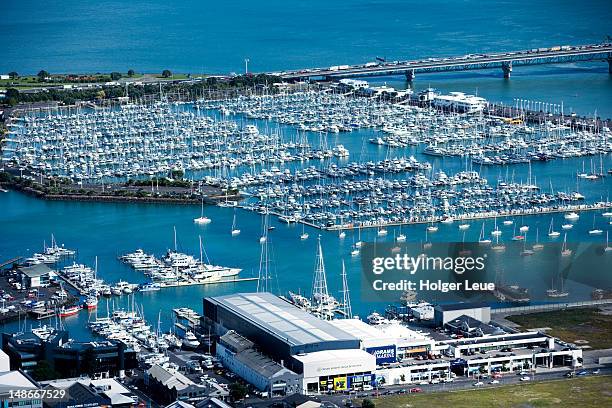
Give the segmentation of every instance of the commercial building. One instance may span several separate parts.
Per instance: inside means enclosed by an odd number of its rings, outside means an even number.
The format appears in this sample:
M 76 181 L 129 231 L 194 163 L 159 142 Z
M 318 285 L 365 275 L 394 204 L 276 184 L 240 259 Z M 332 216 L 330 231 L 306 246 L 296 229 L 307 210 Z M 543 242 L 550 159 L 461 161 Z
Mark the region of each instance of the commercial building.
M 233 331 L 229 331 L 222 336 L 217 344 L 216 351 L 216 355 L 223 365 L 252 385 L 261 391 L 266 392 L 271 396 L 276 396 L 297 393 L 301 391 L 300 377 L 294 372 L 286 368 L 254 349 L 254 343 L 243 337 Z
M 9 398 L 11 395 L 11 391 L 20 390 L 36 390 L 41 387 L 31 378 L 21 371 L 15 371 L 0 372 L 0 407 L 3 408 L 15 407 L 24 408 L 42 408 L 43 404 L 41 399 L 23 398 L 12 398 L 9 402 Z
M 99 407 L 128 408 L 136 406 L 138 402 L 138 398 L 132 394 L 130 390 L 116 380 L 111 378 L 99 379 L 92 379 L 88 377 L 79 377 L 40 382 L 43 388 L 52 389 L 61 389 L 66 390 L 67 399 L 55 401 L 45 401 L 45 407 L 52 408 L 79 408 L 86 407 L 90 408 Z
M 18 271 L 21 277 L 22 283 L 22 287 L 29 289 L 34 288 L 45 286 L 49 284 L 50 277 L 53 272 L 47 265 L 41 263 L 26 267 L 19 267 Z
M 148 388 L 151 397 L 158 402 L 168 404 L 177 400 L 187 402 L 197 402 L 209 397 L 214 397 L 224 399 L 229 395 L 228 391 L 213 383 L 203 384 L 197 384 L 184 375 L 174 369 L 168 368 L 155 364 L 146 371 L 144 379 L 145 384 Z
M 69 341 L 68 331 L 57 331 L 51 333 L 43 339 L 32 333 L 14 334 L 2 333 L 2 349 L 9 355 L 12 369 L 21 369 L 29 373 L 38 366 L 39 362 L 44 361 L 55 371 L 63 377 L 76 377 L 84 374 L 94 377 L 106 377 L 123 376 L 126 371 L 134 369 L 138 366 L 136 352 L 120 341 L 79 342 Z
M 488 102 L 483 98 L 472 95 L 470 95 L 460 92 L 450 92 L 449 95 L 435 95 L 432 102 L 433 106 L 448 110 L 465 113 L 474 113 L 481 112 L 487 106 Z
M 221 336 L 217 346 L 217 355 L 224 365 L 261 390 L 289 394 L 297 388 L 291 385 L 299 382 L 298 388 L 304 395 L 332 391 L 339 392 L 364 389 L 367 385 L 386 384 L 404 384 L 450 380 L 454 376 L 469 376 L 477 373 L 512 372 L 539 367 L 579 367 L 582 362 L 582 350 L 539 332 L 519 332 L 492 323 L 490 306 L 480 303 L 464 303 L 436 306 L 433 310 L 435 325 L 419 326 L 392 321 L 371 325 L 357 319 L 322 320 L 280 298 L 267 293 L 237 294 L 205 299 L 203 323 Z

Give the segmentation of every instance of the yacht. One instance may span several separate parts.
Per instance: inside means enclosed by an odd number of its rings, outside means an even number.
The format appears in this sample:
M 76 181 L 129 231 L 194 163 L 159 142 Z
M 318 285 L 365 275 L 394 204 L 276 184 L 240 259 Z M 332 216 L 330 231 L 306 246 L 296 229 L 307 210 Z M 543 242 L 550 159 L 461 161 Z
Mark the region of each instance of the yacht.
M 195 349 L 199 347 L 200 343 L 195 335 L 192 331 L 188 330 L 182 340 L 182 345 L 184 348 L 188 348 Z
M 564 216 L 565 219 L 568 220 L 572 221 L 577 220 L 579 219 L 579 215 L 575 212 L 568 212 L 570 213 L 566 213 Z
M 58 314 L 59 317 L 66 317 L 70 316 L 75 315 L 79 312 L 80 308 L 78 306 L 74 305 L 72 306 L 63 306 L 59 309 Z
M 399 242 L 405 242 L 407 238 L 406 235 L 400 233 L 396 238 L 396 241 Z
M 465 230 L 469 228 L 470 226 L 470 224 L 461 224 L 457 227 L 461 230 Z
M 83 308 L 89 310 L 97 309 L 98 301 L 97 297 L 93 296 L 88 296 L 84 302 L 83 304 Z
M 374 312 L 368 316 L 367 319 L 368 323 L 372 325 L 379 325 L 389 323 L 389 320 L 385 318 L 378 313 Z

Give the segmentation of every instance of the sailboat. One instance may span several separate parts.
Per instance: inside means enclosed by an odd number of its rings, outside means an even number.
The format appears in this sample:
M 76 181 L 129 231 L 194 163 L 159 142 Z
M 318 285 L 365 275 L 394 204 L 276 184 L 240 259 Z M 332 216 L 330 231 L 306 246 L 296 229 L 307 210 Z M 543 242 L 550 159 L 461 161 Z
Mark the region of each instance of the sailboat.
M 558 291 L 554 286 L 554 275 L 551 279 L 551 288 L 546 290 L 546 296 L 552 298 L 560 298 L 569 296 L 569 292 L 563 290 L 563 280 L 561 276 L 560 275 L 559 279 L 561 283 L 561 287 Z
M 346 236 L 346 232 L 343 230 L 341 230 L 339 234 L 339 239 L 344 239 Z
M 553 226 L 554 220 L 555 219 L 551 218 L 551 223 L 550 223 L 548 236 L 552 238 L 556 238 L 560 236 L 560 232 L 554 230 L 554 224 Z
M 526 248 L 527 237 L 525 233 L 525 238 L 523 241 L 523 249 L 521 253 L 522 256 L 529 256 L 534 254 L 534 250 Z
M 406 236 L 406 235 L 401 232 L 401 227 L 400 225 L 399 231 L 399 235 L 395 238 L 396 242 L 405 242 L 407 237 Z
M 201 216 L 197 218 L 193 219 L 194 223 L 202 225 L 211 223 L 211 219 L 204 216 L 204 199 L 202 195 L 201 206 Z
M 437 232 L 438 230 L 438 226 L 434 225 L 432 220 L 430 225 L 426 228 L 427 232 Z
M 544 245 L 540 243 L 539 242 L 539 228 L 537 228 L 536 231 L 536 242 L 532 247 L 533 250 L 540 250 L 544 248 Z
M 358 239 L 356 243 L 354 244 L 355 248 L 362 248 L 360 247 L 364 244 L 363 243 L 361 240 L 361 223 L 358 227 Z
M 491 242 L 491 240 L 487 238 L 483 237 L 485 236 L 485 223 L 483 222 L 478 242 L 481 244 L 490 244 Z
M 502 233 L 501 229 L 500 231 L 497 225 L 497 217 L 495 217 L 494 224 L 494 229 L 491 233 L 491 235 L 496 236 L 500 236 Z
M 303 240 L 305 240 L 309 238 L 309 234 L 305 232 L 305 225 L 306 224 L 302 223 L 302 234 L 300 235 L 300 239 Z
M 236 236 L 240 234 L 241 230 L 236 227 L 236 214 L 234 211 L 231 233 L 232 236 Z
M 513 224 L 513 220 L 509 219 L 507 219 L 503 221 L 503 225 L 504 225 L 508 226 Z
M 470 226 L 470 224 L 464 223 L 462 224 L 461 224 L 457 227 L 461 230 L 465 230 L 469 228 Z
M 608 252 L 612 251 L 612 247 L 609 244 L 609 231 L 606 231 L 606 245 L 604 249 L 604 252 Z
M 572 254 L 572 250 L 567 247 L 567 241 L 566 243 L 567 233 L 564 234 L 564 239 L 561 252 L 561 256 L 564 257 L 570 256 Z
M 595 228 L 595 214 L 593 214 L 593 228 L 587 232 L 591 235 L 598 235 L 603 233 L 603 230 Z
M 377 234 L 379 236 L 386 236 L 388 232 L 384 227 L 382 227 L 378 229 Z

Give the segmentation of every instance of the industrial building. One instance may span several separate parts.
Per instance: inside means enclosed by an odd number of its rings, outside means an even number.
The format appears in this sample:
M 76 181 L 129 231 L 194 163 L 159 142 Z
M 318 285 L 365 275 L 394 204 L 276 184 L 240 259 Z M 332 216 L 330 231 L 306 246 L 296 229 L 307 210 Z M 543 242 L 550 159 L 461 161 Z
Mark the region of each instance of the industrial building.
M 329 389 L 343 390 L 350 384 L 363 386 L 365 382 L 371 383 L 376 366 L 376 360 L 374 356 L 361 349 L 361 343 L 358 338 L 337 327 L 331 322 L 319 319 L 311 314 L 270 293 L 243 293 L 204 299 L 203 323 L 221 337 L 231 329 L 257 346 L 258 351 L 299 376 L 301 392 L 314 393 Z M 255 364 L 240 357 L 242 353 L 231 350 L 239 350 L 246 346 L 236 344 L 236 337 L 224 337 L 225 345 L 220 341 L 221 346 L 231 351 L 222 360 L 227 367 L 234 365 L 246 368 Z M 288 384 L 287 392 L 292 392 Z M 286 379 L 292 377 L 287 373 Z
M 254 349 L 254 343 L 235 332 L 235 331 L 231 330 L 221 336 L 216 348 L 216 355 L 223 365 L 242 378 L 249 383 L 253 385 L 261 391 L 266 392 L 271 396 L 285 395 L 295 393 L 299 393 L 301 390 L 300 378 L 298 374 L 290 370 Z
M 434 310 L 434 325 L 416 326 L 393 320 L 374 325 L 355 319 L 322 320 L 278 297 L 268 293 L 245 293 L 204 299 L 203 323 L 220 336 L 217 348 L 217 356 L 224 365 L 261 390 L 276 394 L 299 392 L 310 394 L 333 391 L 359 390 L 375 384 L 404 384 L 450 380 L 455 376 L 468 376 L 476 373 L 513 372 L 540 367 L 580 367 L 582 362 L 582 350 L 539 332 L 519 332 L 491 323 L 491 311 L 488 305 L 480 303 L 464 303 L 435 306 Z

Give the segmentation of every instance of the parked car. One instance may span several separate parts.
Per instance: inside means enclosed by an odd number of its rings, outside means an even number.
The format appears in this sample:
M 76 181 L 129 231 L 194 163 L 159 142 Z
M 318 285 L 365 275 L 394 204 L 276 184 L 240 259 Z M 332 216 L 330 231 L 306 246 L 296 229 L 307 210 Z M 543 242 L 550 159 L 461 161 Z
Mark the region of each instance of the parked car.
M 499 380 L 495 379 L 492 380 L 488 383 L 491 384 L 499 384 L 500 382 Z
M 528 376 L 524 376 L 520 378 L 520 381 L 529 381 L 532 379 Z
M 588 372 L 586 370 L 582 370 L 580 371 L 575 375 L 580 376 L 584 376 L 588 375 Z
M 480 387 L 484 385 L 484 383 L 485 382 L 479 381 L 475 383 L 474 382 L 473 386 L 478 387 Z
M 422 392 L 422 389 L 419 387 L 412 387 L 414 388 L 410 388 L 409 392 L 412 393 L 418 393 Z

